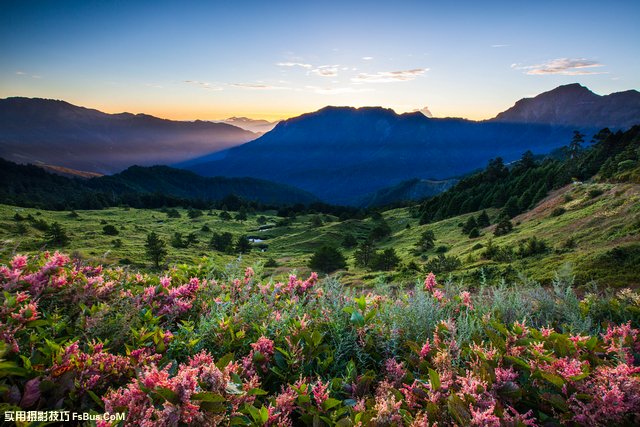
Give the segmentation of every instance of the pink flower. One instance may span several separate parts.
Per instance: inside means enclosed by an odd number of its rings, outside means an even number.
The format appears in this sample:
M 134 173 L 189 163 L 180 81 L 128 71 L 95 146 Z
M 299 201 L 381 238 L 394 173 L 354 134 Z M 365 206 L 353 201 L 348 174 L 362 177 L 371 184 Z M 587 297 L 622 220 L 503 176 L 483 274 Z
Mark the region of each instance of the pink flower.
M 429 341 L 427 338 L 427 340 L 420 350 L 420 359 L 423 360 L 428 356 L 428 354 L 431 350 L 431 346 Z
M 319 378 L 314 385 L 311 392 L 314 398 L 316 405 L 318 409 L 322 410 L 322 405 L 329 397 L 328 386 L 329 388 L 329 382 L 325 383 L 324 384 Z
M 470 404 L 470 411 L 472 418 L 470 424 L 471 426 L 484 427 L 500 427 L 500 419 L 494 414 L 495 406 L 493 405 L 489 406 L 488 408 L 483 410 L 474 408 L 474 406 Z
M 404 367 L 404 362 L 398 362 L 393 358 L 386 360 L 385 365 L 385 370 L 387 379 L 391 382 L 394 386 L 399 387 L 403 379 L 406 375 L 406 371 Z
M 471 294 L 467 291 L 463 291 L 460 293 L 460 297 L 462 301 L 462 304 L 468 308 L 469 310 L 473 310 L 473 305 L 471 299 Z
M 430 272 L 425 279 L 424 284 L 424 289 L 429 292 L 433 292 L 433 291 L 436 287 L 437 286 L 436 277 L 432 272 Z
M 11 267 L 15 270 L 24 270 L 24 269 L 27 265 L 27 260 L 28 260 L 27 256 L 23 255 L 17 255 L 12 259 L 11 263 Z

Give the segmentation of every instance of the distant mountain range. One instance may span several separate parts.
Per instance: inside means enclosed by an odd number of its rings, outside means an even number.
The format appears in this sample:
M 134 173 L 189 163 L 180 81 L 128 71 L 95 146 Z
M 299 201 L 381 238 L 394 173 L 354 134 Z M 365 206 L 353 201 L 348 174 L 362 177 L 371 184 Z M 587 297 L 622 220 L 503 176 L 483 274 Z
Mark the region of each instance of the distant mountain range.
M 276 126 L 279 121 L 275 121 L 271 122 L 266 120 L 260 120 L 252 119 L 244 117 L 231 117 L 220 122 L 226 123 L 255 133 L 261 135 L 270 131 Z
M 253 141 L 206 158 L 193 160 L 185 167 L 202 175 L 251 176 L 289 184 L 314 193 L 327 202 L 341 204 L 358 204 L 363 198 L 382 189 L 414 178 L 440 180 L 464 174 L 485 166 L 489 159 L 500 156 L 508 162 L 519 158 L 523 152 L 545 153 L 569 143 L 575 128 L 590 134 L 603 127 L 624 128 L 635 122 L 640 123 L 640 115 L 637 111 L 638 92 L 630 91 L 601 97 L 578 85 L 566 85 L 529 100 L 523 100 L 494 119 L 480 122 L 451 118 L 439 119 L 427 117 L 421 113 L 397 114 L 391 110 L 378 107 L 355 108 L 347 107 L 329 107 L 280 122 L 272 131 Z
M 567 144 L 576 128 L 588 135 L 604 127 L 623 129 L 640 122 L 640 93 L 634 90 L 601 96 L 578 84 L 570 84 L 521 101 L 492 119 L 479 122 L 454 118 L 430 118 L 419 112 L 401 114 L 379 107 L 329 107 L 277 123 L 272 130 L 261 136 L 238 126 L 261 132 L 275 123 L 232 116 L 226 123 L 170 121 L 142 114 L 108 114 L 54 100 L 19 98 L 0 99 L 0 156 L 19 163 L 34 163 L 66 176 L 86 176 L 119 172 L 133 164 L 143 165 L 166 164 L 190 170 L 204 176 L 253 177 L 293 186 L 314 194 L 324 201 L 337 204 L 368 205 L 426 196 L 445 187 L 440 182 L 484 167 L 489 159 L 500 156 L 507 162 L 517 159 L 526 150 L 542 155 Z
M 0 157 L 22 163 L 41 163 L 86 171 L 104 173 L 114 173 L 134 164 L 148 165 L 173 163 L 197 157 L 244 143 L 257 137 L 254 133 L 228 124 L 201 121 L 187 122 L 166 120 L 143 114 L 107 114 L 96 110 L 75 106 L 63 101 L 33 98 L 16 98 L 0 99 Z
M 640 92 L 632 90 L 601 96 L 594 93 L 587 88 L 576 83 L 562 86 L 534 97 L 521 99 L 512 107 L 496 116 L 493 121 L 502 122 L 540 124 L 595 128 L 626 129 L 640 123 Z
M 146 200 L 157 198 L 162 204 L 164 200 L 174 199 L 210 202 L 220 201 L 232 194 L 243 199 L 274 205 L 292 205 L 298 203 L 306 204 L 317 202 L 318 198 L 311 194 L 290 186 L 253 178 L 202 177 L 189 171 L 162 166 L 145 167 L 133 166 L 118 174 L 87 179 L 68 178 L 57 173 L 52 175 L 40 166 L 22 165 L 0 159 L 0 203 L 47 208 L 47 209 L 94 208 L 124 204 L 138 205 Z

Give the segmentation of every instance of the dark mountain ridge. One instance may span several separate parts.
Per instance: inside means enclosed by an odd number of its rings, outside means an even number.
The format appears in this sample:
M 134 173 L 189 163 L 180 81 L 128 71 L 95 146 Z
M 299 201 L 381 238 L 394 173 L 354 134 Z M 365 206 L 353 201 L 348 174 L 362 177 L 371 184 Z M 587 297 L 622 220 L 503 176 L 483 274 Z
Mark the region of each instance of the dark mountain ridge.
M 256 140 L 226 151 L 224 158 L 198 164 L 195 160 L 188 169 L 203 175 L 251 176 L 289 184 L 310 191 L 329 203 L 353 204 L 358 197 L 412 178 L 428 178 L 443 179 L 466 173 L 483 166 L 492 157 L 501 156 L 508 160 L 515 160 L 526 150 L 545 152 L 565 144 L 571 137 L 573 128 L 513 123 L 477 122 L 461 119 L 430 119 L 419 113 L 396 114 L 393 110 L 378 108 L 326 107 L 319 111 L 281 122 L 272 131 Z
M 0 159 L 0 203 L 49 209 L 93 209 L 124 204 L 139 207 L 157 207 L 174 204 L 219 202 L 229 196 L 234 195 L 242 199 L 275 206 L 313 203 L 319 201 L 314 195 L 290 186 L 252 178 L 203 177 L 188 171 L 162 166 L 143 167 L 133 166 L 118 174 L 88 179 L 70 178 L 48 172 L 40 167 L 32 165 L 22 165 Z
M 228 124 L 202 121 L 172 121 L 144 114 L 121 113 L 117 114 L 107 114 L 94 109 L 79 107 L 63 101 L 35 98 L 0 98 L 0 157 L 21 163 L 42 163 L 100 173 L 114 173 L 134 164 L 148 165 L 173 163 L 201 156 L 246 142 L 255 138 L 256 134 Z
M 602 96 L 594 93 L 580 84 L 575 83 L 561 86 L 532 98 L 525 98 L 518 101 L 514 106 L 499 114 L 490 121 L 505 122 L 532 123 L 568 126 L 619 129 L 626 129 L 640 122 L 640 92 L 633 90 L 624 91 Z

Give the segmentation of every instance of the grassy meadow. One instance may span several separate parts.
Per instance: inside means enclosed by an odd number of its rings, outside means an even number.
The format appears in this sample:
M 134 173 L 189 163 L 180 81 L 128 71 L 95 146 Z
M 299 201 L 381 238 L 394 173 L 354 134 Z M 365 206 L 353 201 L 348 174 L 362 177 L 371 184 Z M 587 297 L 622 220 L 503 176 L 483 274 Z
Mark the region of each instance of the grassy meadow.
M 237 260 L 239 254 L 216 251 L 209 244 L 213 233 L 229 232 L 236 238 L 242 235 L 254 240 L 251 252 L 242 255 L 242 265 L 266 264 L 264 275 L 286 275 L 292 270 L 309 274 L 307 266 L 314 251 L 327 245 L 339 248 L 347 260 L 347 268 L 337 272 L 346 285 L 369 286 L 381 282 L 400 284 L 411 283 L 416 272 L 449 275 L 457 278 L 490 279 L 502 276 L 514 278 L 520 274 L 546 283 L 550 282 L 558 271 L 569 266 L 575 272 L 577 283 L 583 285 L 592 281 L 605 286 L 632 286 L 640 283 L 640 272 L 630 267 L 640 258 L 640 184 L 575 183 L 555 191 L 533 209 L 512 219 L 514 230 L 506 235 L 494 236 L 494 225 L 480 229 L 480 237 L 468 238 L 461 226 L 476 212 L 420 226 L 412 207 L 384 210 L 380 214 L 392 232 L 374 243 L 377 250 L 394 249 L 400 261 L 391 271 L 377 271 L 357 266 L 354 259 L 355 247 L 346 248 L 341 245 L 345 235 L 351 234 L 360 242 L 364 241 L 377 222 L 372 218 L 339 220 L 335 215 L 311 214 L 285 218 L 278 217 L 275 211 L 249 212 L 246 220 L 233 219 L 238 213 L 230 212 L 231 219 L 223 219 L 222 210 L 201 211 L 201 216 L 190 215 L 187 209 L 170 209 L 180 215 L 169 215 L 166 210 L 120 208 L 74 211 L 49 211 L 0 205 L 0 261 L 5 262 L 17 253 L 35 253 L 43 249 L 61 249 L 82 259 L 107 265 L 121 265 L 149 271 L 152 266 L 144 251 L 147 233 L 156 232 L 167 244 L 166 266 L 203 262 L 204 257 L 218 266 Z M 69 237 L 69 242 L 63 246 L 45 243 L 44 231 L 38 230 L 37 221 L 59 223 Z M 533 238 L 543 242 L 543 247 L 523 257 L 502 249 L 516 250 Z M 420 236 L 427 229 L 435 234 L 435 246 L 425 252 L 415 248 Z M 193 233 L 197 241 L 185 247 L 173 247 L 171 241 L 176 232 L 184 238 Z M 440 255 L 460 261 L 452 267 L 429 262 Z M 486 211 L 493 223 L 500 211 L 491 209 Z M 487 256 L 487 247 L 498 248 L 497 255 Z M 104 232 L 106 226 L 113 226 L 118 234 Z

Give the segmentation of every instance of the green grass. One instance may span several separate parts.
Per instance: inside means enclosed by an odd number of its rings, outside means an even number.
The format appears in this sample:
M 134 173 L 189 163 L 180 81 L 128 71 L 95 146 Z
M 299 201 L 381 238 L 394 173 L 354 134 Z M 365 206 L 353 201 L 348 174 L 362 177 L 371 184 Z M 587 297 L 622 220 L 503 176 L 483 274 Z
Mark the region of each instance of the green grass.
M 493 226 L 483 229 L 479 238 L 471 239 L 464 235 L 460 226 L 471 214 L 464 215 L 421 226 L 409 207 L 384 212 L 383 216 L 393 231 L 391 236 L 377 243 L 378 249 L 394 248 L 405 265 L 411 261 L 421 266 L 436 254 L 435 249 L 423 254 L 415 254 L 415 245 L 424 230 L 432 229 L 436 237 L 436 247 L 443 245 L 449 248 L 445 255 L 459 258 L 463 265 L 451 275 L 458 277 L 478 275 L 482 267 L 487 275 L 496 278 L 509 267 L 518 272 L 546 283 L 567 264 L 572 266 L 579 285 L 595 279 L 601 286 L 636 286 L 640 284 L 640 271 L 633 266 L 640 254 L 640 184 L 597 184 L 585 183 L 568 186 L 553 193 L 532 210 L 513 219 L 514 231 L 504 236 L 494 237 Z M 274 226 L 280 220 L 273 211 L 251 213 L 246 221 L 222 220 L 218 215 L 220 211 L 204 212 L 203 216 L 193 219 L 189 218 L 185 209 L 178 209 L 181 218 L 172 218 L 158 210 L 115 208 L 96 211 L 78 211 L 76 219 L 67 212 L 55 212 L 0 205 L 0 262 L 6 262 L 16 253 L 33 253 L 43 249 L 60 249 L 90 261 L 111 265 L 126 264 L 142 270 L 150 268 L 150 261 L 146 258 L 144 246 L 147 233 L 155 230 L 168 244 L 167 266 L 185 263 L 199 263 L 207 256 L 220 266 L 235 260 L 238 255 L 220 253 L 207 247 L 213 232 L 230 232 L 236 237 L 242 234 L 265 240 L 254 245 L 254 250 L 242 256 L 243 263 L 248 265 L 274 258 L 279 267 L 264 270 L 267 275 L 284 275 L 294 269 L 301 273 L 308 273 L 307 263 L 313 251 L 324 245 L 339 246 L 345 234 L 350 233 L 363 241 L 374 224 L 373 219 L 338 221 L 336 217 L 323 216 L 324 224 L 316 228 L 312 224 L 313 215 L 300 215 L 287 226 Z M 497 262 L 483 258 L 482 254 L 491 239 L 494 245 L 516 247 L 521 241 L 535 236 L 545 241 L 550 248 L 547 253 L 507 262 Z M 369 286 L 381 279 L 398 283 L 413 282 L 415 275 L 396 272 L 371 272 L 354 266 L 353 249 L 342 249 L 348 261 L 348 270 L 341 272 L 343 282 L 353 285 Z M 44 234 L 25 220 L 26 232 L 20 234 L 13 216 L 17 213 L 24 217 L 31 215 L 48 223 L 58 221 L 67 232 L 71 240 L 67 246 L 60 248 L 45 244 Z M 168 245 L 175 232 L 196 234 L 200 242 L 183 250 Z M 109 223 L 119 230 L 118 236 L 106 236 L 102 228 Z M 263 214 L 272 228 L 261 231 L 256 219 Z M 562 247 L 571 237 L 576 245 L 566 250 Z M 556 217 L 551 213 L 560 206 L 566 211 Z M 489 216 L 494 220 L 500 212 L 488 209 Z M 602 190 L 602 194 L 593 197 L 594 189 Z M 212 231 L 201 231 L 205 225 Z

